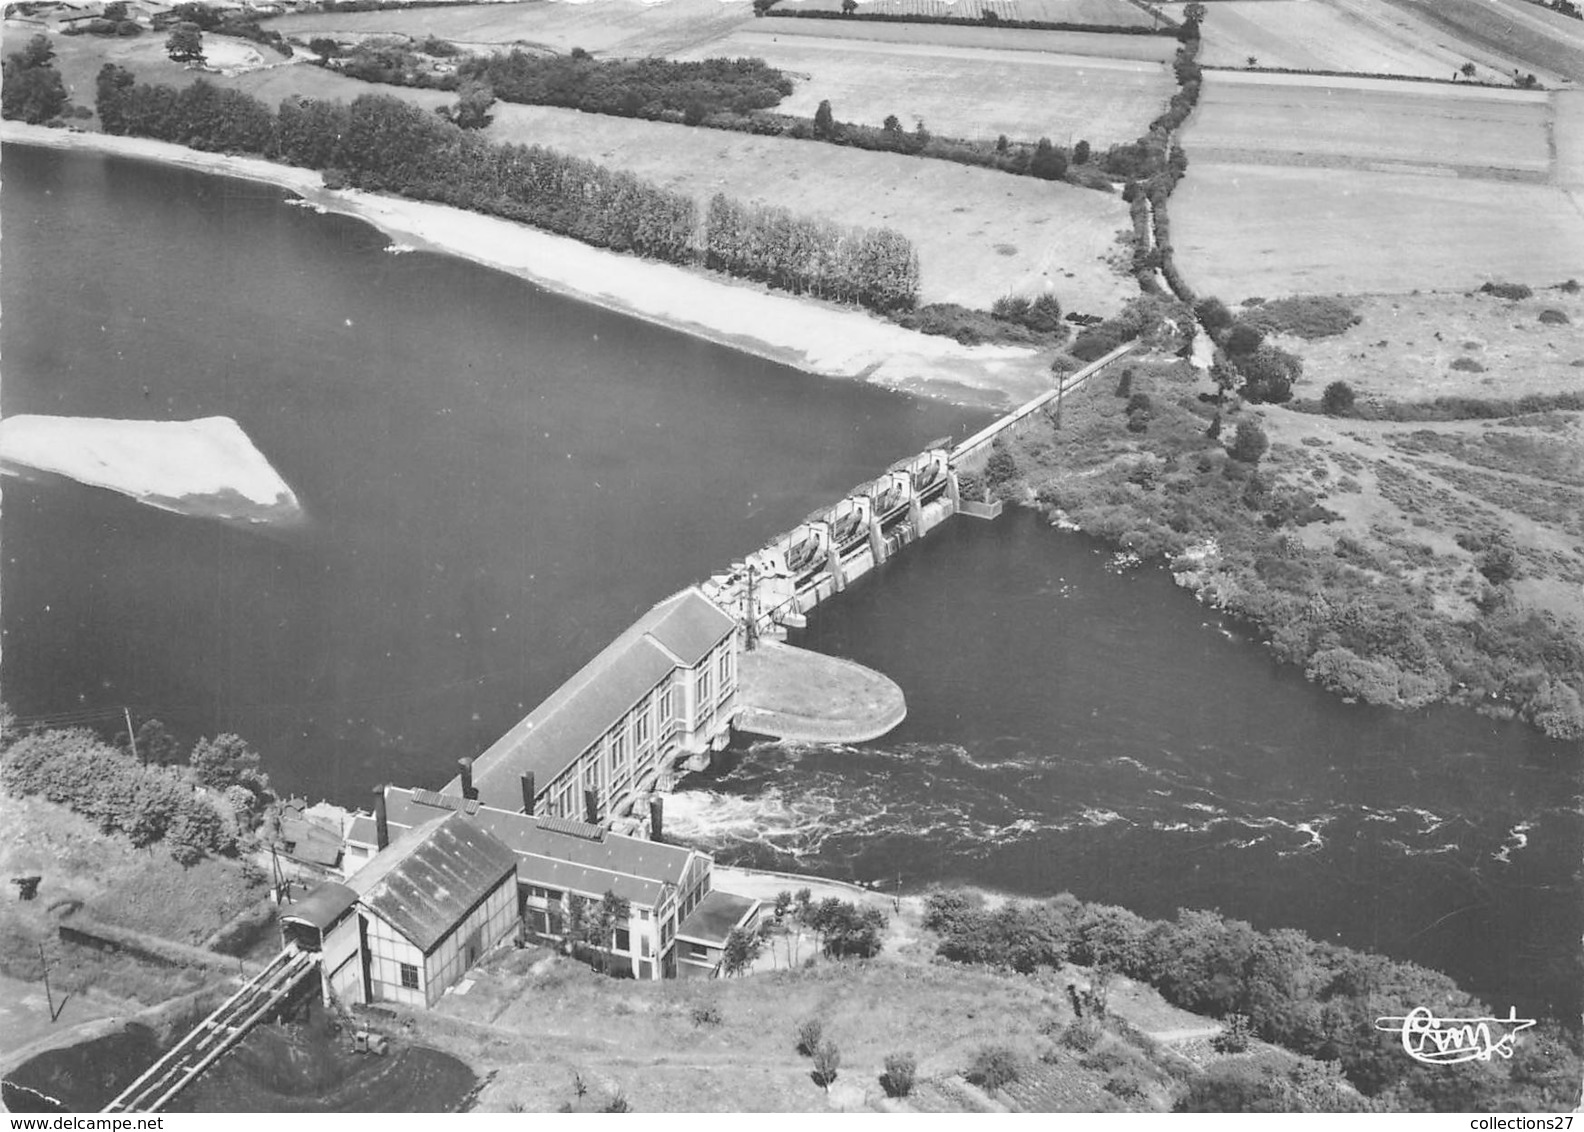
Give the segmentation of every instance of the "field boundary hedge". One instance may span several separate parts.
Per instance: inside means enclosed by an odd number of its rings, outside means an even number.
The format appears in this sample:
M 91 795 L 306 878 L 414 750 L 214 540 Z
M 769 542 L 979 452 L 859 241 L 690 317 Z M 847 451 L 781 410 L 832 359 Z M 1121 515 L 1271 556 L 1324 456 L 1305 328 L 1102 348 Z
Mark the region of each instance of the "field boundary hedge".
M 1474 87 L 1504 90 L 1525 89 L 1541 91 L 1547 89 L 1537 82 L 1529 86 L 1513 83 L 1503 83 L 1463 78 L 1454 80 L 1428 76 L 1387 73 L 1275 67 L 1238 67 L 1222 65 L 1205 65 L 1202 70 L 1231 73 L 1264 73 L 1347 78 L 1351 77 L 1434 84 L 1461 87 Z
M 993 28 L 1158 37 L 1174 37 L 1178 29 L 1165 26 L 1154 28 L 1137 25 L 1107 25 L 999 18 L 993 21 L 949 16 L 911 15 L 857 11 L 850 14 L 838 11 L 812 10 L 791 10 L 772 8 L 762 14 L 772 18 L 817 19 Z

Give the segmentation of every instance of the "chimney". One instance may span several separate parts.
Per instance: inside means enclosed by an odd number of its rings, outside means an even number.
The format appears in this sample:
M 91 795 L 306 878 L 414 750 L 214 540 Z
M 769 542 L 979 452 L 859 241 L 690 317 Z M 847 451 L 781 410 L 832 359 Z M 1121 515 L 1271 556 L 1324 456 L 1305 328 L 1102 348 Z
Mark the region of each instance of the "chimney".
M 521 773 L 521 784 L 523 807 L 523 812 L 528 815 L 533 815 L 536 803 L 535 774 L 529 771 Z
M 472 771 L 473 765 L 473 759 L 469 757 L 458 758 L 458 764 L 460 768 L 461 791 L 464 800 L 475 800 L 479 797 L 473 783 Z
M 389 845 L 389 833 L 387 809 L 385 794 L 385 788 L 382 784 L 374 789 L 375 798 L 374 811 L 376 834 L 376 850 L 383 850 Z
M 663 842 L 663 797 L 654 795 L 649 802 L 650 818 L 650 840 L 657 842 Z
M 584 793 L 586 820 L 589 824 L 599 824 L 597 791 L 592 788 L 586 788 Z

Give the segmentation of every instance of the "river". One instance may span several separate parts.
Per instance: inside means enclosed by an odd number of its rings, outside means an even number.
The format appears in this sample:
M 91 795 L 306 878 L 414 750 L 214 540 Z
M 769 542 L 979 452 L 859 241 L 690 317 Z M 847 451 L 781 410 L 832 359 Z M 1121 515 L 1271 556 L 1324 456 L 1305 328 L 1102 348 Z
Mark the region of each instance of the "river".
M 289 531 L 248 530 L 161 512 L 63 481 L 5 483 L 4 695 L 19 715 L 107 723 L 125 706 L 193 734 L 233 729 L 254 741 L 280 785 L 351 802 L 381 780 L 437 786 L 656 599 L 718 568 L 931 438 L 977 427 L 984 415 L 843 382 L 827 381 L 589 307 L 445 256 L 387 253 L 385 238 L 363 223 L 286 206 L 278 189 L 114 159 L 5 147 L 4 411 L 143 417 L 233 416 L 302 499 L 310 521 Z M 1034 896 L 1067 891 L 1159 916 L 1193 905 L 1439 966 L 1503 1008 L 1578 1013 L 1582 821 L 1578 751 L 1459 709 L 1396 714 L 1327 697 L 1176 591 L 1158 569 L 1122 570 L 1093 542 L 1015 512 L 992 524 L 959 519 L 815 613 L 798 642 L 881 668 L 907 691 L 911 715 L 892 737 L 852 748 L 739 744 L 716 773 L 688 780 L 667 810 L 668 827 L 736 861 L 907 887 L 956 880 Z

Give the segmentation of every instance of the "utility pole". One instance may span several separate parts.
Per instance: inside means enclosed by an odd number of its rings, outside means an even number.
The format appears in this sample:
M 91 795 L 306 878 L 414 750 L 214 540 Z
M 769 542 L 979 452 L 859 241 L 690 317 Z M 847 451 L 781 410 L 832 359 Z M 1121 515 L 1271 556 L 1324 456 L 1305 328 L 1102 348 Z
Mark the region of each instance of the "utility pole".
M 132 724 L 132 719 L 129 708 L 124 706 L 123 710 L 127 728 L 129 741 L 134 758 L 139 758 L 136 745 L 135 734 Z
M 54 1005 L 52 992 L 48 978 L 49 963 L 44 950 L 42 943 L 38 943 L 38 948 L 49 1010 L 52 1023 L 57 1020 L 70 996 L 69 994 L 63 999 L 58 1010 Z

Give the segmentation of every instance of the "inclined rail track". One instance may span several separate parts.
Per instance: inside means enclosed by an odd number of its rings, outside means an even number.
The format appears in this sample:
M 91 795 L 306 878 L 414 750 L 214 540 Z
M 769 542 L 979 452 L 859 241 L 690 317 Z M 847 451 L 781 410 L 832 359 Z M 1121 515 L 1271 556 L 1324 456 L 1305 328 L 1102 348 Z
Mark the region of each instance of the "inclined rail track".
M 106 1112 L 157 1112 L 277 1008 L 305 977 L 316 971 L 319 956 L 291 945 L 274 957 L 267 966 L 200 1023 L 101 1111 Z

